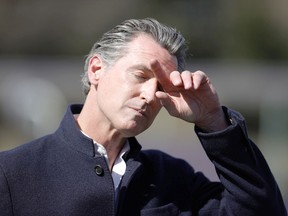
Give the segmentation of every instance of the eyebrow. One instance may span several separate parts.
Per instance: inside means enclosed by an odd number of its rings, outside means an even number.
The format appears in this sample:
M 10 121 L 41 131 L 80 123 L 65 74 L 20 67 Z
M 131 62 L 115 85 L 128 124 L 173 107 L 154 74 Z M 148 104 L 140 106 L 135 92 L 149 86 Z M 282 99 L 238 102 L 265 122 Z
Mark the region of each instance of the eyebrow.
M 137 64 L 132 66 L 128 69 L 131 70 L 132 70 L 136 69 L 141 70 L 145 72 L 150 72 L 148 73 L 154 74 L 152 70 L 145 65 L 143 64 Z

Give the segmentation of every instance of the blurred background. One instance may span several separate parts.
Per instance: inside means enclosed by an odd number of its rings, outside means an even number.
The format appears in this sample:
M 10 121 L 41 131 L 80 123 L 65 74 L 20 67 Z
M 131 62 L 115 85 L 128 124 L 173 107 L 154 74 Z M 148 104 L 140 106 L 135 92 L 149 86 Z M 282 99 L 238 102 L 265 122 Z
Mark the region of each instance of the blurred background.
M 250 136 L 257 144 L 264 154 L 279 185 L 287 207 L 288 203 L 288 87 L 288 23 L 288 0 L 253 0 L 230 1 L 226 0 L 122 0 L 87 0 L 83 1 L 69 0 L 25 0 L 0 0 L 0 151 L 10 149 L 30 140 L 52 132 L 56 129 L 69 103 L 82 103 L 84 99 L 81 90 L 80 77 L 83 71 L 84 58 L 96 40 L 106 31 L 128 18 L 136 18 L 153 17 L 180 30 L 189 43 L 189 53 L 186 67 L 191 70 L 201 69 L 209 75 L 217 90 L 223 105 L 241 112 L 247 120 Z M 144 148 L 156 148 L 187 160 L 196 170 L 200 170 L 213 180 L 218 180 L 215 172 L 192 130 L 194 126 L 170 117 L 163 109 L 152 127 L 138 137 Z

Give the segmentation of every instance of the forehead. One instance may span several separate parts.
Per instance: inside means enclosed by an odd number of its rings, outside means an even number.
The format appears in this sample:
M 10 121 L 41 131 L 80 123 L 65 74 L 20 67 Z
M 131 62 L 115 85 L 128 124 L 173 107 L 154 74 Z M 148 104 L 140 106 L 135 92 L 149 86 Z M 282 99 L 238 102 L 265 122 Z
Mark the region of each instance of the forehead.
M 163 68 L 171 72 L 172 71 L 177 70 L 177 58 L 173 55 L 172 55 L 164 48 L 155 41 L 151 36 L 143 34 L 141 34 L 134 39 L 130 42 L 129 42 L 127 48 L 128 46 L 127 58 L 128 56 L 131 60 L 131 64 L 133 62 L 132 61 L 136 63 L 147 64 L 148 67 L 148 65 L 152 59 L 156 59 L 161 65 Z

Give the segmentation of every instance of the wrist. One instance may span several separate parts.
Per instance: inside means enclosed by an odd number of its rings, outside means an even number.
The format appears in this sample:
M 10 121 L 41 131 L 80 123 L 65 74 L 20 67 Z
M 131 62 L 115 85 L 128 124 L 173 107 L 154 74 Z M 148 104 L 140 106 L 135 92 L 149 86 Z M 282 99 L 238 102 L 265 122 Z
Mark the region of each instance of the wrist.
M 231 123 L 227 117 L 226 116 L 221 106 L 220 109 L 206 116 L 204 120 L 197 122 L 195 122 L 195 125 L 203 131 L 208 132 L 215 132 L 223 130 L 227 128 Z

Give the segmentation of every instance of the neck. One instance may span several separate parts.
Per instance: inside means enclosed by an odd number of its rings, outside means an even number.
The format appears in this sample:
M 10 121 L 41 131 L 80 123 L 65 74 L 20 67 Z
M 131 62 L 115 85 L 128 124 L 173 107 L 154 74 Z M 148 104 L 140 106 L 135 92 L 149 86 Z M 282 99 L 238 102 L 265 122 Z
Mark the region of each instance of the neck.
M 89 102 L 86 101 L 81 112 L 76 118 L 79 127 L 85 134 L 91 138 L 96 142 L 102 145 L 103 145 L 106 150 L 108 157 L 109 167 L 110 171 L 111 171 L 115 161 L 117 157 L 124 145 L 126 141 L 126 138 L 124 137 L 116 130 L 106 125 L 102 125 L 100 121 L 97 120 L 97 111 L 89 109 L 89 107 L 94 107 L 89 105 Z

